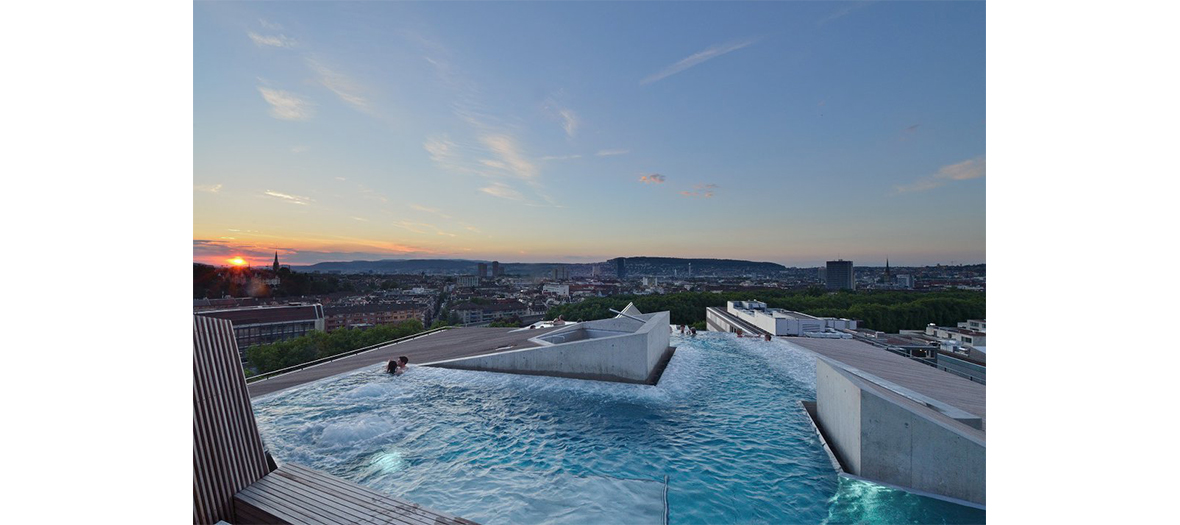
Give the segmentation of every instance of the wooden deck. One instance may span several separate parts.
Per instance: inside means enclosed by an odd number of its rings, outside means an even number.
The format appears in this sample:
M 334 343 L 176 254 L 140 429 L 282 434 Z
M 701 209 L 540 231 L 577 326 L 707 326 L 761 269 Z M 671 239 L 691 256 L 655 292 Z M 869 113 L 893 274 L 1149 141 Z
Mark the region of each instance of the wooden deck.
M 234 495 L 234 503 L 237 525 L 249 523 L 278 524 L 384 524 L 407 525 L 478 525 L 471 521 L 437 512 L 372 490 L 327 474 L 288 463 Z

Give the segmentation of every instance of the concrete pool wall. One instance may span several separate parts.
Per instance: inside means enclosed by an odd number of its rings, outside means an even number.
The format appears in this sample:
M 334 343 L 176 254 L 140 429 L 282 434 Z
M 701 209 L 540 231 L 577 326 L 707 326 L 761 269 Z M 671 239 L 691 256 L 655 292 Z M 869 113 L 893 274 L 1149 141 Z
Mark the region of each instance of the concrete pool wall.
M 867 479 L 981 506 L 986 505 L 986 444 L 984 432 L 869 382 L 843 368 L 840 364 L 823 358 L 816 358 L 816 413 L 820 429 L 843 466 L 850 473 Z
M 670 356 L 670 312 L 642 314 L 635 310 L 623 310 L 631 315 L 580 323 L 529 340 L 539 346 L 432 363 L 427 365 L 458 369 L 540 375 L 634 383 L 655 383 L 660 367 Z

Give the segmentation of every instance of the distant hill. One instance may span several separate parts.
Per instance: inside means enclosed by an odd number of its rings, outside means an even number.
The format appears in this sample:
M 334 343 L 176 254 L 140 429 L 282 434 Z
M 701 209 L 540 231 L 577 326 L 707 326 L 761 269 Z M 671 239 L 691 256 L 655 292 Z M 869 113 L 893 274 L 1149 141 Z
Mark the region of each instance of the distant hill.
M 660 276 L 677 274 L 683 276 L 689 275 L 691 264 L 691 275 L 759 275 L 776 274 L 787 268 L 777 263 L 724 259 L 710 259 L 659 257 L 626 257 L 628 275 L 647 275 Z M 292 266 L 292 270 L 303 272 L 400 274 L 469 275 L 477 272 L 479 263 L 487 263 L 491 272 L 491 261 L 456 259 L 390 259 L 375 261 L 327 262 L 304 266 Z M 596 263 L 500 263 L 507 275 L 546 275 L 555 267 L 567 267 L 571 274 L 589 274 L 591 266 L 600 265 L 606 274 L 613 274 L 615 268 L 613 260 Z
M 425 273 L 430 274 L 466 274 L 476 272 L 480 261 L 457 259 L 408 259 L 402 260 L 388 259 L 390 260 L 366 261 L 326 262 L 305 266 L 292 266 L 292 270 L 304 272 L 345 273 L 411 274 Z
M 726 259 L 691 258 L 651 257 L 625 257 L 625 263 L 628 273 L 634 275 L 670 275 L 674 272 L 682 276 L 687 275 L 691 264 L 691 275 L 759 275 L 776 274 L 786 270 L 785 266 L 776 263 Z

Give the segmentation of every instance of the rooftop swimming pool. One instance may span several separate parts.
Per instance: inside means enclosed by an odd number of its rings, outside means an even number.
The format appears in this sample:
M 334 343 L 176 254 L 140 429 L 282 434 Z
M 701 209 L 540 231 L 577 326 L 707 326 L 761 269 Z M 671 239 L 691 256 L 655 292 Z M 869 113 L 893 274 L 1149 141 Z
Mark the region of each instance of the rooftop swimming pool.
M 984 512 L 836 475 L 798 400 L 814 398 L 814 360 L 809 353 L 783 341 L 739 339 L 730 334 L 702 333 L 695 338 L 672 337 L 677 350 L 657 386 L 651 386 L 420 367 L 394 378 L 375 366 L 256 399 L 254 409 L 264 441 L 279 462 L 289 461 L 309 466 L 416 503 L 486 524 L 605 523 L 983 523 Z

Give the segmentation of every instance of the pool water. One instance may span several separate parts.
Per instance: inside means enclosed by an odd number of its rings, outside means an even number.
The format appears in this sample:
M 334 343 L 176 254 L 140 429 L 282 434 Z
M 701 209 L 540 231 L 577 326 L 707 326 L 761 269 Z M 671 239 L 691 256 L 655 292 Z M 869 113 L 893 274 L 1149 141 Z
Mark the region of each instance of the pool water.
M 383 373 L 378 365 L 256 399 L 253 404 L 264 442 L 279 461 L 296 462 L 435 509 L 486 524 L 599 523 L 983 523 L 984 512 L 836 475 L 798 401 L 814 398 L 814 358 L 786 341 L 767 342 L 717 333 L 703 333 L 694 338 L 672 337 L 677 350 L 657 387 L 415 366 L 398 378 Z

